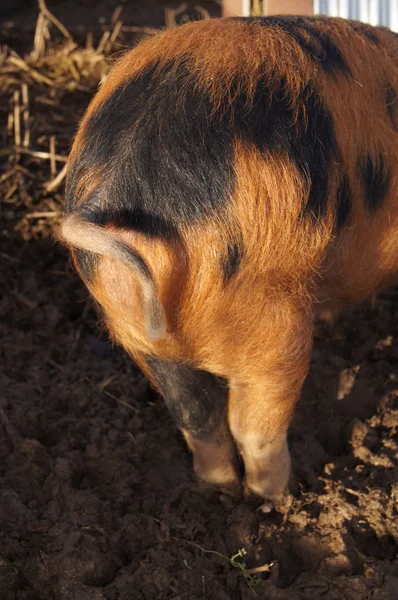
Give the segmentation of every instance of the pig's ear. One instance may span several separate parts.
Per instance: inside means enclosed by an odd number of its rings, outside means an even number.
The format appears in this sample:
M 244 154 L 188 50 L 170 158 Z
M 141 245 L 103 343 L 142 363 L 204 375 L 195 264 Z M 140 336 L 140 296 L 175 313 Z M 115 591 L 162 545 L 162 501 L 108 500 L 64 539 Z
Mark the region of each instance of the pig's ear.
M 165 312 L 160 300 L 151 272 L 145 261 L 134 249 L 129 247 L 119 239 L 116 233 L 105 228 L 82 219 L 80 214 L 76 212 L 68 215 L 63 219 L 56 235 L 60 241 L 71 247 L 98 255 L 112 258 L 126 265 L 133 272 L 140 284 L 143 298 L 146 329 L 149 339 L 156 340 L 164 337 L 166 332 L 166 321 Z

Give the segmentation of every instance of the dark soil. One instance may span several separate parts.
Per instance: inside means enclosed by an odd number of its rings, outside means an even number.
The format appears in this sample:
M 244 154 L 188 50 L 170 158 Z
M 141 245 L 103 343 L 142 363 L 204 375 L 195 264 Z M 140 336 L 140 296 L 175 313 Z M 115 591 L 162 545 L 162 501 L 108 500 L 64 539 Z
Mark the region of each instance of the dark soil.
M 255 506 L 199 488 L 192 475 L 191 459 L 161 400 L 148 388 L 144 378 L 121 349 L 113 348 L 100 328 L 86 291 L 70 267 L 66 252 L 47 237 L 25 241 L 12 219 L 2 222 L 0 245 L 0 356 L 0 600 L 247 600 L 255 597 L 267 600 L 396 600 L 398 596 L 398 465 L 398 290 L 382 293 L 373 307 L 367 306 L 341 318 L 333 328 L 320 330 L 314 347 L 311 370 L 291 428 L 290 441 L 296 479 L 290 504 L 267 515 L 255 511 Z M 229 561 L 244 547 L 247 555 Z M 236 565 L 245 561 L 247 571 Z

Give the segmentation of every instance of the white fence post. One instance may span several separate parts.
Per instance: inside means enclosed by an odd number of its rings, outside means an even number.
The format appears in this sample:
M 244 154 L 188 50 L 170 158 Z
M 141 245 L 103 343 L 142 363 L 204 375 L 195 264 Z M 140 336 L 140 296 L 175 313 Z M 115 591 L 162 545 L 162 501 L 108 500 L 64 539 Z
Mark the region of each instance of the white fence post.
M 394 31 L 398 31 L 398 0 L 314 0 L 314 14 L 325 14 L 331 16 L 336 16 L 358 20 L 374 25 L 381 25 L 386 26 Z

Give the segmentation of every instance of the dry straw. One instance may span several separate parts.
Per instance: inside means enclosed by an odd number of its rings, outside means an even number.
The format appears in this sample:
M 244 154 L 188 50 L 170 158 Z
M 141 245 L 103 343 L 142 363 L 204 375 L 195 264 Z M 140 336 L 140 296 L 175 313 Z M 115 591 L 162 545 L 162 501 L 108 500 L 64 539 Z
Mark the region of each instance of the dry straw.
M 95 36 L 87 31 L 85 46 L 78 46 L 69 30 L 48 10 L 44 0 L 38 0 L 39 12 L 31 52 L 23 57 L 8 47 L 0 46 L 0 113 L 6 117 L 2 133 L 3 143 L 0 152 L 0 217 L 11 220 L 15 229 L 19 230 L 26 239 L 51 233 L 51 221 L 59 216 L 63 202 L 62 187 L 67 171 L 67 158 L 79 117 L 83 114 L 91 96 L 108 71 L 114 54 L 122 49 L 126 37 L 152 35 L 156 30 L 146 27 L 124 26 L 121 19 L 122 7 L 117 7 L 113 14 L 109 26 L 105 27 L 99 40 L 95 43 Z M 178 20 L 184 20 L 188 5 L 182 4 L 178 9 L 165 9 L 166 27 L 174 26 Z M 194 9 L 204 18 L 210 16 L 202 7 L 198 6 Z

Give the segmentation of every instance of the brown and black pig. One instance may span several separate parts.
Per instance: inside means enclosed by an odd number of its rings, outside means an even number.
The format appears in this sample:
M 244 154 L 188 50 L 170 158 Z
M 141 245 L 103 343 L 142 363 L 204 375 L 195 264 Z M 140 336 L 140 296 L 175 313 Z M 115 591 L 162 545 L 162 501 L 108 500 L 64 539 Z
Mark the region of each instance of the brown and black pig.
M 88 108 L 77 134 L 70 159 L 65 212 L 59 236 L 71 248 L 74 264 L 101 309 L 112 338 L 126 349 L 163 396 L 193 455 L 197 476 L 222 488 L 235 489 L 239 484 L 235 453 L 236 445 L 244 459 L 246 488 L 264 498 L 276 499 L 287 487 L 291 463 L 285 436 L 309 366 L 316 313 L 354 305 L 396 280 L 398 265 L 398 37 L 388 30 L 341 19 L 290 17 L 216 19 L 183 25 L 147 39 L 117 62 Z

